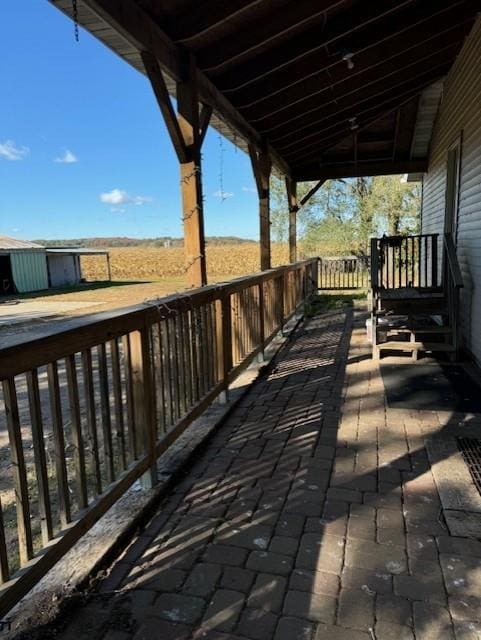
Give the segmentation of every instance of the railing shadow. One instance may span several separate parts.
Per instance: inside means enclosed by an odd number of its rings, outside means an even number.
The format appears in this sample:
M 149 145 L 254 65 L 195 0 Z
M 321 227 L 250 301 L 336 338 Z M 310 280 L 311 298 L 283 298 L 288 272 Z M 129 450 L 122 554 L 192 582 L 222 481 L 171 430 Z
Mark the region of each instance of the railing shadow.
M 356 633 L 382 640 L 395 631 L 402 637 L 412 637 L 414 623 L 417 637 L 451 638 L 451 621 L 446 606 L 447 596 L 434 536 L 448 536 L 425 450 L 413 434 L 408 451 L 382 463 L 367 433 L 356 443 L 342 440 L 341 419 L 357 413 L 366 373 L 349 373 L 349 386 L 355 390 L 340 407 L 347 366 L 363 356 L 350 357 L 349 347 L 353 326 L 353 311 L 346 310 L 310 321 L 264 379 L 260 380 L 237 408 L 150 523 L 117 562 L 97 591 L 64 622 L 59 638 L 103 637 L 108 633 L 137 633 L 139 639 L 170 633 L 179 638 L 217 637 L 214 633 L 249 637 L 247 630 L 270 639 L 283 624 L 293 638 L 308 638 L 318 624 L 317 637 L 331 638 L 335 632 Z M 401 436 L 391 427 L 381 434 L 383 448 L 397 444 Z M 462 579 L 464 589 L 470 589 L 470 574 L 474 566 L 460 577 L 454 568 L 452 581 Z M 457 414 L 437 434 L 460 422 Z M 372 401 L 372 410 L 385 409 L 381 401 Z M 356 470 L 353 460 L 362 461 Z

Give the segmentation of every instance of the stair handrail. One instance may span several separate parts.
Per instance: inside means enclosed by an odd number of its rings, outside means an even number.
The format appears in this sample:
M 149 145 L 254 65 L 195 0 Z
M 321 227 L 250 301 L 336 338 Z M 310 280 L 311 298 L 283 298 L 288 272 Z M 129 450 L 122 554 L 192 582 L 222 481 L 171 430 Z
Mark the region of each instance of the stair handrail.
M 464 287 L 464 284 L 461 269 L 458 261 L 456 249 L 452 233 L 444 233 L 444 243 L 446 262 L 446 266 L 448 267 L 450 274 L 450 278 L 454 287 L 459 289 Z
M 444 280 L 443 285 L 444 293 L 446 298 L 449 323 L 452 330 L 452 337 L 455 357 L 457 357 L 459 350 L 459 305 L 460 289 L 464 286 L 462 274 L 459 264 L 455 245 L 452 233 L 444 233 L 443 242 L 444 251 L 443 270 Z

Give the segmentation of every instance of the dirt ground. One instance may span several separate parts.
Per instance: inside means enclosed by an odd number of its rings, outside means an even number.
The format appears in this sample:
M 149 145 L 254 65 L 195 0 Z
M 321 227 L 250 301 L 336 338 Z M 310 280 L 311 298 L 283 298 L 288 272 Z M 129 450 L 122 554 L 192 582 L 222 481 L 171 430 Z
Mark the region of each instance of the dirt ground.
M 124 281 L 118 280 L 102 282 L 91 282 L 68 288 L 21 294 L 0 298 L 0 349 L 2 344 L 2 338 L 32 331 L 39 332 L 44 324 L 52 327 L 52 323 L 64 323 L 71 318 L 138 304 L 185 290 L 185 278 L 178 276 L 155 281 Z M 216 278 L 216 281 L 222 281 L 230 278 Z

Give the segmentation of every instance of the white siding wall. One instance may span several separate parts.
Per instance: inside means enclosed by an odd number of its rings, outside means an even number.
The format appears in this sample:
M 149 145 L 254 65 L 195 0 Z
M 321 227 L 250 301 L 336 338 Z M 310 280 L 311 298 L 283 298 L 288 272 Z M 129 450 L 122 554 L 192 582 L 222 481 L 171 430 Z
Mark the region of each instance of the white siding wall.
M 443 233 L 444 225 L 447 150 L 462 134 L 461 165 L 457 238 L 458 256 L 463 273 L 465 287 L 461 296 L 461 329 L 463 342 L 481 364 L 481 63 L 481 16 L 474 27 L 446 80 L 443 96 L 432 139 L 428 174 L 424 176 L 422 226 L 424 233 Z

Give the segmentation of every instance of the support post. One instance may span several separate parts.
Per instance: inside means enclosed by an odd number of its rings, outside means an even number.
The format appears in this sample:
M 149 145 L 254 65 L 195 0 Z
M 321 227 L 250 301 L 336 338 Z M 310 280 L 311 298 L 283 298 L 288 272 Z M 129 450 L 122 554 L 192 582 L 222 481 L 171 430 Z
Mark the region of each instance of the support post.
M 297 213 L 299 209 L 297 198 L 297 182 L 286 176 L 286 187 L 289 211 L 289 259 L 290 263 L 295 263 L 297 260 Z
M 135 422 L 142 453 L 150 458 L 150 464 L 148 469 L 141 477 L 142 488 L 149 489 L 157 483 L 156 450 L 156 430 L 151 353 L 149 333 L 147 327 L 140 330 L 132 332 L 130 336 L 132 383 Z
M 272 162 L 268 153 L 265 149 L 260 150 L 249 144 L 249 152 L 258 193 L 259 201 L 260 237 L 260 267 L 262 271 L 271 269 L 270 217 L 270 192 L 269 185 L 272 166 Z
M 108 252 L 106 254 L 106 261 L 107 269 L 108 281 L 111 281 L 112 279 L 111 269 L 110 256 Z
M 174 111 L 163 76 L 156 58 L 149 52 L 142 52 L 142 59 L 165 122 L 180 164 L 184 235 L 184 248 L 186 263 L 186 285 L 192 287 L 203 286 L 207 284 L 201 167 L 201 148 L 212 112 L 212 107 L 203 105 L 201 113 L 197 82 L 197 71 L 192 56 L 187 62 L 183 79 L 177 83 L 177 115 Z

